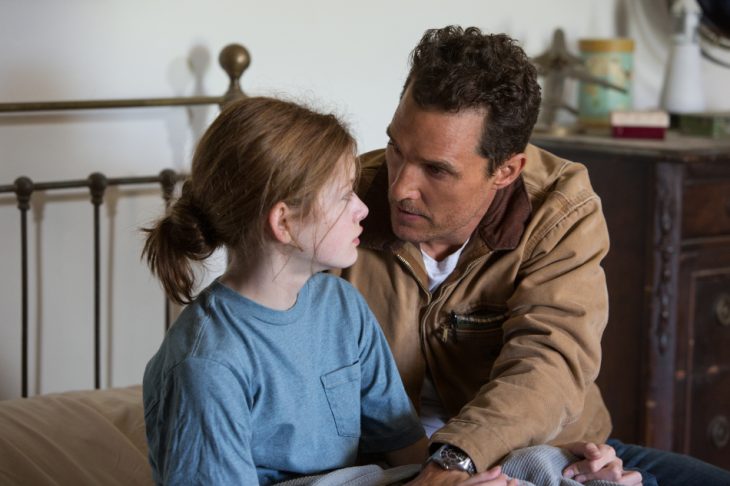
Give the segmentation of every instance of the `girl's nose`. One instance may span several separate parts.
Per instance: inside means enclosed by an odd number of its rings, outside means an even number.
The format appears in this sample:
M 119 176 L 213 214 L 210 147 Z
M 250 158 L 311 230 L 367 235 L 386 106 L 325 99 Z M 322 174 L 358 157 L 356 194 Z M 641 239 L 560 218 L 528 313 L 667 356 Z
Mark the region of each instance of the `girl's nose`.
M 358 222 L 362 221 L 369 213 L 369 209 L 359 197 L 355 194 L 356 200 L 356 207 L 354 212 L 355 220 Z

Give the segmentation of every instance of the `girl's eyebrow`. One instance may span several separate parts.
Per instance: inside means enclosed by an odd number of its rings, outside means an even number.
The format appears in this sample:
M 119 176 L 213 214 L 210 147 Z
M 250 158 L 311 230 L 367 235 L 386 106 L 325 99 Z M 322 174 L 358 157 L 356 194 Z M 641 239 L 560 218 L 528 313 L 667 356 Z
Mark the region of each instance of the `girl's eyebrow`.
M 353 189 L 356 181 L 356 177 L 354 176 L 349 179 L 349 181 L 345 183 L 341 186 L 341 190 L 348 190 L 348 191 Z

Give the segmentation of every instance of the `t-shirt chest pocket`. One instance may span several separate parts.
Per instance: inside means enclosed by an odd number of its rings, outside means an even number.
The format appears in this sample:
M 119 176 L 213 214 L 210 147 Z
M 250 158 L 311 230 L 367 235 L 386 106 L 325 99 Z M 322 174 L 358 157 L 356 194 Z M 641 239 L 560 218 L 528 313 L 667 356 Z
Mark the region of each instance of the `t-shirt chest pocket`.
M 328 403 L 339 435 L 349 437 L 360 437 L 361 433 L 360 426 L 360 401 L 361 379 L 360 362 L 329 372 L 321 376 L 321 380 Z

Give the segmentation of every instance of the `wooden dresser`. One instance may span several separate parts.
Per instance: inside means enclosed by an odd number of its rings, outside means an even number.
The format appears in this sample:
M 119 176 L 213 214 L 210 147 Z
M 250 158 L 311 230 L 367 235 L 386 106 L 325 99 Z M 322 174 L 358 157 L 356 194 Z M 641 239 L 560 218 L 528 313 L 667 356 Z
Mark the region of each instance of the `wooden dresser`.
M 557 136 L 536 134 L 531 142 L 562 157 L 585 164 L 589 170 L 593 186 L 601 198 L 611 238 L 611 249 L 604 263 L 610 296 L 610 322 L 604 337 L 604 360 L 598 381 L 614 421 L 614 436 L 628 442 L 686 453 L 730 470 L 730 140 L 718 141 L 670 134 L 664 141 L 614 139 L 607 137 L 581 135 Z

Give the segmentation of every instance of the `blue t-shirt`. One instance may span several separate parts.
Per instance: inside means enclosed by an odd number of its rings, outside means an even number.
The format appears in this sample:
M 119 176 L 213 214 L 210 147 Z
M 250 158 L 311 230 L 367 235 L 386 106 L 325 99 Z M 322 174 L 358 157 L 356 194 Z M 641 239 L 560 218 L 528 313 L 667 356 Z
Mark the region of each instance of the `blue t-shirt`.
M 301 288 L 295 305 L 287 311 L 277 311 L 261 306 L 216 281 L 183 311 L 146 367 L 143 388 L 146 429 L 154 481 L 167 484 L 269 484 L 298 476 L 354 465 L 358 451 L 375 454 L 408 446 L 425 435 L 405 392 L 391 354 L 375 318 L 360 294 L 345 281 L 327 274 L 316 274 Z

